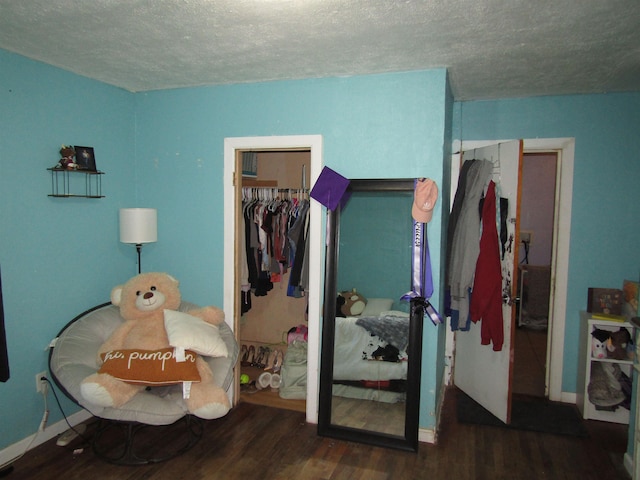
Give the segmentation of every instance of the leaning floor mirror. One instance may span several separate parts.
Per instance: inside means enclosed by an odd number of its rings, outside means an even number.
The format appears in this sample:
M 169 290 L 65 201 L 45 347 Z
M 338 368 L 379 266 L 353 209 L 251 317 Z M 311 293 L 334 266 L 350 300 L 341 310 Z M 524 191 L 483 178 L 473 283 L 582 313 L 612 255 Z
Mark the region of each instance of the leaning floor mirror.
M 419 397 L 422 348 L 422 312 L 411 303 L 400 299 L 411 289 L 411 260 L 413 241 L 413 221 L 411 215 L 414 187 L 414 179 L 374 180 L 350 180 L 348 201 L 341 207 L 327 211 L 327 234 L 318 431 L 319 435 L 416 452 L 418 445 Z

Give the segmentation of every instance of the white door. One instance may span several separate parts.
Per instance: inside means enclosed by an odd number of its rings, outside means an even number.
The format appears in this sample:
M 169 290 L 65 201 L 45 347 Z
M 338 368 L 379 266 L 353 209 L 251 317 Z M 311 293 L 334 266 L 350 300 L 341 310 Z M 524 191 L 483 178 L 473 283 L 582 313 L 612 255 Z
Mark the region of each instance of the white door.
M 482 345 L 480 336 L 481 322 L 471 324 L 470 330 L 466 332 L 456 331 L 455 343 L 454 383 L 464 392 L 506 424 L 510 422 L 511 406 L 511 385 L 513 361 L 513 329 L 515 321 L 515 308 L 512 308 L 511 299 L 516 297 L 516 285 L 513 281 L 515 268 L 517 268 L 519 239 L 518 210 L 518 189 L 523 149 L 521 139 L 473 150 L 462 153 L 462 160 L 478 159 L 491 161 L 494 165 L 493 179 L 497 186 L 496 194 L 508 200 L 507 231 L 506 252 L 502 261 L 504 342 L 501 351 L 495 352 L 491 345 Z

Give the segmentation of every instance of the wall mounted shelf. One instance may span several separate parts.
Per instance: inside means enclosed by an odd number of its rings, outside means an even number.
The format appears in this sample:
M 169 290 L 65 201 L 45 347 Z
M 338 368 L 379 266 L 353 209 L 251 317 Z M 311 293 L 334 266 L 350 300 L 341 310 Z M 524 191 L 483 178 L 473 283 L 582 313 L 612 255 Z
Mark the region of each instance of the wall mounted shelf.
M 66 198 L 74 197 L 85 198 L 105 198 L 102 194 L 102 176 L 105 173 L 101 171 L 75 170 L 70 170 L 55 167 L 46 169 L 51 172 L 51 193 L 47 196 Z M 71 177 L 79 175 L 84 175 L 84 194 L 81 189 L 79 193 L 72 193 L 71 188 Z

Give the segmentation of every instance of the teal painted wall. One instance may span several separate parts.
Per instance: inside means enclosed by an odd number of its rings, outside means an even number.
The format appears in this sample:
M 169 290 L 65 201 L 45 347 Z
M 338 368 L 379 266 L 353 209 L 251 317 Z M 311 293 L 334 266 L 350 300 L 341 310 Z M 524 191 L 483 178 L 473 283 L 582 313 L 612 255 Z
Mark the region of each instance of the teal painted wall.
M 135 250 L 118 242 L 118 208 L 147 205 L 159 209 L 159 242 L 143 247 L 143 270 L 169 271 L 181 280 L 182 288 L 193 302 L 222 305 L 223 265 L 222 182 L 224 138 L 242 136 L 321 134 L 324 139 L 324 162 L 350 178 L 428 176 L 441 183 L 444 148 L 446 71 L 442 70 L 370 76 L 198 88 L 134 94 L 0 50 L 0 102 L 7 113 L 0 121 L 1 154 L 0 224 L 2 228 L 0 258 L 12 379 L 0 385 L 0 450 L 35 433 L 43 413 L 42 397 L 35 392 L 34 375 L 47 368 L 46 345 L 69 320 L 87 308 L 107 300 L 111 289 L 136 273 Z M 106 172 L 103 182 L 104 199 L 60 199 L 48 197 L 51 181 L 47 168 L 56 164 L 61 143 L 94 146 L 98 168 Z M 435 375 L 437 330 L 431 330 L 424 340 L 425 356 L 421 426 L 432 427 L 435 402 Z M 435 251 L 440 251 L 441 233 L 438 221 L 429 234 Z M 79 410 L 62 396 L 63 407 L 67 416 Z M 50 424 L 62 418 L 50 399 Z M 440 270 L 438 257 L 434 259 L 434 269 Z M 441 218 L 439 204 L 433 218 Z
M 0 146 L 0 256 L 11 378 L 7 383 L 0 383 L 0 449 L 25 438 L 37 431 L 44 409 L 42 396 L 35 391 L 35 374 L 47 369 L 47 345 L 67 322 L 85 309 L 108 300 L 111 288 L 135 272 L 135 252 L 118 243 L 117 210 L 135 200 L 134 165 L 134 95 L 121 90 L 0 50 Z M 104 199 L 52 198 L 50 173 L 46 169 L 55 165 L 59 159 L 59 150 L 62 143 L 94 147 L 98 168 L 106 172 L 103 181 Z M 50 423 L 60 421 L 61 413 L 49 397 Z M 62 397 L 63 406 L 68 414 L 76 412 L 78 408 Z M 73 183 L 84 187 L 83 179 L 73 179 Z
M 640 148 L 640 93 L 558 96 L 456 103 L 455 111 L 455 137 L 470 140 L 575 137 L 575 154 L 570 248 L 562 388 L 562 392 L 576 392 L 578 364 L 579 311 L 586 308 L 588 287 L 621 288 L 624 279 L 637 279 L 640 273 L 640 224 L 637 207 L 640 203 L 640 190 L 637 185 L 640 174 L 640 164 L 634 156 Z
M 136 164 L 139 198 L 144 205 L 158 207 L 160 241 L 145 253 L 145 261 L 151 270 L 163 265 L 178 278 L 195 302 L 221 304 L 223 276 L 223 181 L 223 142 L 225 137 L 322 134 L 325 164 L 348 178 L 411 178 L 424 175 L 442 183 L 446 120 L 446 72 L 442 70 L 427 71 L 343 78 L 333 78 L 196 88 L 144 93 L 136 96 L 137 131 Z M 421 427 L 433 427 L 437 388 L 435 367 L 438 362 L 438 329 L 429 326 L 425 329 L 421 413 Z M 441 203 L 438 203 L 428 237 L 434 252 L 439 252 L 441 244 Z M 439 258 L 434 254 L 434 271 L 440 272 Z

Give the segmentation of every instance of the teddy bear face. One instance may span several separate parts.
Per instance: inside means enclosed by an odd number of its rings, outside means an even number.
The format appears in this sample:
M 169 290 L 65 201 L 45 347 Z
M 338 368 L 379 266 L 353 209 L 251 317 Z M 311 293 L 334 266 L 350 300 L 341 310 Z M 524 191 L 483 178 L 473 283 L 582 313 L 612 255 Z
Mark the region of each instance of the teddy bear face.
M 167 274 L 161 273 L 144 273 L 134 277 L 122 286 L 114 288 L 111 297 L 113 304 L 120 307 L 120 313 L 125 320 L 132 320 L 154 316 L 158 313 L 162 314 L 165 309 L 172 310 L 177 310 L 181 302 L 181 298 L 177 280 Z

